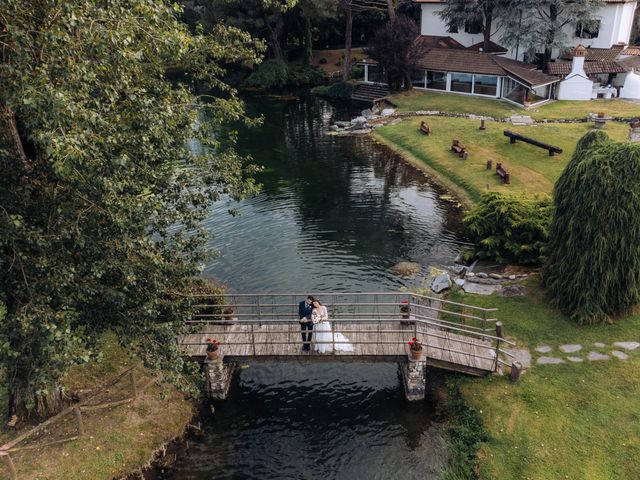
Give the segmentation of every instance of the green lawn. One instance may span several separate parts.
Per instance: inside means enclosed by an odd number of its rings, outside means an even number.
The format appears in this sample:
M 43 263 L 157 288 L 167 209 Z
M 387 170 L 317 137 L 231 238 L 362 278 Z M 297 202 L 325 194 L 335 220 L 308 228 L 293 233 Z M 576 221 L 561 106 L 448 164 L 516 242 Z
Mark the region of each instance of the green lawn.
M 376 130 L 375 137 L 393 148 L 419 166 L 423 166 L 443 179 L 445 184 L 464 198 L 477 201 L 488 184 L 491 190 L 516 194 L 550 194 L 554 184 L 570 158 L 577 142 L 592 126 L 587 123 L 559 124 L 539 124 L 527 127 L 495 122 L 486 122 L 487 130 L 479 130 L 479 120 L 443 117 L 418 117 L 407 119 L 396 125 L 388 125 Z M 565 151 L 561 154 L 549 158 L 547 151 L 522 142 L 512 145 L 502 132 L 508 129 L 556 145 Z M 613 139 L 625 140 L 629 129 L 626 124 L 609 122 L 604 129 Z M 465 161 L 450 152 L 452 138 L 460 139 L 469 149 L 469 158 Z M 504 185 L 495 173 L 495 165 L 498 161 L 504 164 L 511 175 L 511 185 Z M 422 135 L 418 130 L 421 119 L 427 121 L 434 133 L 430 136 Z M 487 159 L 493 159 L 494 170 L 486 170 Z
M 139 396 L 134 402 L 112 408 L 82 413 L 86 435 L 72 442 L 12 454 L 20 480 L 58 480 L 110 479 L 125 477 L 148 464 L 156 450 L 162 448 L 164 443 L 182 434 L 193 415 L 193 405 L 171 385 L 150 383 L 156 374 L 140 366 L 140 362 L 119 345 L 113 335 L 106 335 L 100 342 L 102 356 L 100 360 L 71 368 L 62 383 L 68 391 L 95 389 L 135 364 Z M 64 417 L 50 425 L 42 435 L 24 442 L 20 446 L 38 445 L 75 435 L 77 430 L 73 417 Z M 131 383 L 125 379 L 101 394 L 96 403 L 117 400 L 131 396 Z M 0 430 L 0 440 L 5 441 L 21 432 L 9 432 Z M 0 461 L 0 478 L 5 478 L 5 466 Z M 0 388 L 0 399 L 5 407 L 4 389 Z
M 403 92 L 392 95 L 390 99 L 402 111 L 435 110 L 448 112 L 484 115 L 499 118 L 509 117 L 514 114 L 527 114 L 538 120 L 547 119 L 563 119 L 584 118 L 590 113 L 604 112 L 608 115 L 619 117 L 631 117 L 640 116 L 640 103 L 616 99 L 610 100 L 574 101 L 556 101 L 526 110 L 505 101 L 479 97 L 446 93 L 429 92 L 413 90 L 409 92 Z
M 503 321 L 507 335 L 515 337 L 520 347 L 529 347 L 534 355 L 534 365 L 517 384 L 511 384 L 506 377 L 461 380 L 461 389 L 466 402 L 480 413 L 489 441 L 482 445 L 478 455 L 480 478 L 487 480 L 502 480 L 521 479 L 540 480 L 557 479 L 620 480 L 640 478 L 640 390 L 640 350 L 629 352 L 631 359 L 624 361 L 614 359 L 598 362 L 570 363 L 559 365 L 536 365 L 534 348 L 542 344 L 554 346 L 552 355 L 563 356 L 556 347 L 565 343 L 578 343 L 586 347 L 575 355 L 584 358 L 590 350 L 600 350 L 592 346 L 595 341 L 608 345 L 601 352 L 610 353 L 614 341 L 640 341 L 640 315 L 636 314 L 619 319 L 615 324 L 589 327 L 579 327 L 548 306 L 540 291 L 534 284 L 530 284 L 533 292 L 529 297 L 507 298 L 495 295 L 483 297 L 454 292 L 449 297 L 457 301 L 499 308 L 498 317 Z

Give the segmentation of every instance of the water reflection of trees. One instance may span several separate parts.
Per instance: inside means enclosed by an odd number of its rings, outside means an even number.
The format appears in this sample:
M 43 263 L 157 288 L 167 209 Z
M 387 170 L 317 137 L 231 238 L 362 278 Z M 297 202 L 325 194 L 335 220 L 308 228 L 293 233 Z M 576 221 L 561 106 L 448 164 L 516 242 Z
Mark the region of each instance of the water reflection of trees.
M 441 192 L 426 184 L 424 175 L 413 167 L 398 159 L 393 152 L 376 145 L 367 137 L 334 137 L 323 134 L 329 120 L 336 112 L 327 102 L 310 99 L 297 101 L 261 100 L 249 103 L 251 114 L 265 116 L 263 127 L 250 130 L 240 129 L 240 147 L 243 153 L 250 153 L 266 169 L 258 178 L 265 186 L 265 195 L 289 195 L 297 207 L 296 220 L 305 233 L 313 232 L 320 242 L 336 244 L 345 253 L 350 253 L 366 262 L 373 258 L 391 260 L 409 256 L 417 251 L 427 253 L 441 242 L 443 235 L 457 237 L 451 233 L 460 231 L 459 213 L 439 198 Z M 402 196 L 418 195 L 418 203 L 403 203 Z

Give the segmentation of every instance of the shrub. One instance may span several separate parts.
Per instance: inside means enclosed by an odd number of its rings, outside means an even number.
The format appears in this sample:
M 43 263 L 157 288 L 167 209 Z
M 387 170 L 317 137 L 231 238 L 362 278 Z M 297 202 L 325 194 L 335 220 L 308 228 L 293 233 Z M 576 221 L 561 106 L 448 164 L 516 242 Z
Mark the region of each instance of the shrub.
M 289 65 L 288 80 L 288 85 L 292 86 L 315 85 L 321 85 L 324 81 L 324 73 L 316 67 L 308 65 L 296 64 Z
M 593 324 L 608 321 L 611 316 L 640 302 L 640 145 L 627 142 L 618 143 L 611 141 L 603 131 L 591 131 L 579 141 L 573 156 L 557 183 L 554 192 L 555 214 L 550 229 L 547 264 L 543 272 L 544 284 L 553 304 L 568 314 L 580 324 Z
M 288 80 L 288 67 L 283 61 L 273 60 L 268 60 L 261 63 L 249 76 L 245 81 L 246 86 L 250 86 L 268 88 L 282 87 L 286 85 Z
M 320 86 L 314 87 L 311 91 L 312 94 L 325 97 L 339 99 L 343 99 L 347 100 L 350 99 L 353 91 L 353 84 L 346 82 L 338 82 L 328 86 Z
M 324 81 L 324 74 L 317 67 L 299 64 L 294 64 L 288 65 L 282 61 L 272 60 L 267 60 L 258 66 L 255 71 L 251 73 L 244 83 L 248 86 L 264 88 L 279 88 L 287 86 L 318 85 Z
M 465 252 L 465 257 L 469 260 L 476 258 L 493 259 L 502 263 L 515 263 L 529 265 L 540 264 L 548 238 L 549 226 L 551 222 L 551 202 L 548 197 L 519 199 L 512 196 L 491 192 L 483 195 L 480 203 L 471 210 L 464 218 L 464 222 L 475 244 L 473 248 Z

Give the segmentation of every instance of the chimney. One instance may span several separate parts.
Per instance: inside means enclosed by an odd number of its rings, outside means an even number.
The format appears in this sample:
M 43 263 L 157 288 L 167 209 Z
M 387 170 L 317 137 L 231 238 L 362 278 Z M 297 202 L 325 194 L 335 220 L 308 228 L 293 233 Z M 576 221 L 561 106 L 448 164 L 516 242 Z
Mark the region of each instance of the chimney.
M 578 75 L 583 77 L 588 78 L 585 72 L 584 67 L 585 57 L 587 53 L 587 49 L 582 45 L 578 45 L 573 52 L 572 69 L 570 73 L 567 77 L 568 78 Z

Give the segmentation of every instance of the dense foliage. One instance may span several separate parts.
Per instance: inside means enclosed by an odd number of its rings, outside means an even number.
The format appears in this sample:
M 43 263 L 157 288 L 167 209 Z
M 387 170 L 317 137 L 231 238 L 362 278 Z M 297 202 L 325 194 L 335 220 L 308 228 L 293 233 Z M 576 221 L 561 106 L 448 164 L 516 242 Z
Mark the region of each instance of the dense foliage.
M 122 342 L 135 346 L 150 365 L 166 368 L 167 377 L 181 383 L 184 367 L 174 340 L 174 333 L 184 331 L 183 321 L 189 307 L 179 293 L 192 283 L 206 254 L 204 247 L 205 233 L 200 224 L 210 203 L 225 192 L 237 198 L 254 190 L 242 158 L 224 146 L 233 142 L 216 133 L 224 122 L 243 118 L 241 101 L 221 80 L 225 65 L 240 62 L 251 65 L 257 57 L 250 35 L 229 27 L 219 27 L 209 36 L 189 32 L 177 18 L 181 10 L 170 2 L 138 0 L 46 0 L 35 2 L 4 0 L 0 20 L 0 230 L 0 300 L 6 303 L 7 317 L 0 324 L 0 367 L 7 375 L 12 408 L 48 410 L 48 395 L 69 365 L 90 359 L 94 340 L 105 330 L 115 330 Z M 187 86 L 168 82 L 164 76 L 166 65 L 186 65 L 194 79 L 215 89 L 202 106 Z M 203 146 L 196 151 L 189 146 L 195 141 Z
M 554 49 L 565 47 L 569 40 L 565 27 L 580 24 L 586 27 L 595 27 L 599 21 L 596 15 L 599 8 L 604 4 L 604 0 L 542 0 L 534 2 L 530 0 L 510 0 L 501 2 L 500 9 L 500 41 L 503 45 L 528 53 L 529 59 L 533 59 L 533 55 L 538 52 L 543 52 L 540 62 L 545 68 L 550 60 Z
M 353 83 L 347 82 L 336 82 L 336 83 L 326 86 L 325 85 L 314 87 L 311 92 L 315 95 L 331 98 L 349 100 L 353 92 Z
M 554 192 L 555 213 L 550 231 L 547 265 L 544 270 L 544 282 L 548 293 L 554 304 L 582 324 L 592 324 L 606 321 L 613 315 L 640 302 L 640 144 L 627 142 L 619 143 L 611 141 L 603 131 L 592 131 L 585 135 L 579 142 L 572 158 L 556 185 Z
M 424 43 L 416 40 L 420 37 L 420 28 L 414 20 L 401 14 L 377 30 L 366 51 L 367 55 L 376 60 L 386 76 L 386 80 L 392 91 L 399 90 L 403 84 L 406 89 L 412 88 L 412 73 L 416 67 L 417 61 L 421 59 L 428 49 Z
M 245 81 L 245 85 L 249 86 L 265 88 L 279 88 L 289 86 L 318 85 L 324 82 L 324 74 L 317 68 L 309 65 L 297 64 L 288 64 L 283 61 L 275 60 L 266 60 L 259 65 L 249 76 Z
M 475 246 L 466 253 L 467 259 L 479 258 L 492 259 L 502 263 L 514 263 L 526 265 L 541 264 L 548 238 L 552 212 L 550 198 L 518 198 L 508 195 L 493 192 L 484 194 L 479 204 L 474 207 L 464 218 L 464 222 L 470 234 Z
M 488 436 L 483 427 L 481 417 L 475 409 L 465 404 L 457 379 L 452 379 L 446 382 L 447 392 L 447 400 L 445 404 L 446 413 L 449 418 L 447 425 L 448 442 L 451 455 L 448 463 L 443 470 L 441 476 L 442 480 L 468 480 L 477 478 L 477 454 L 481 445 L 488 440 Z

